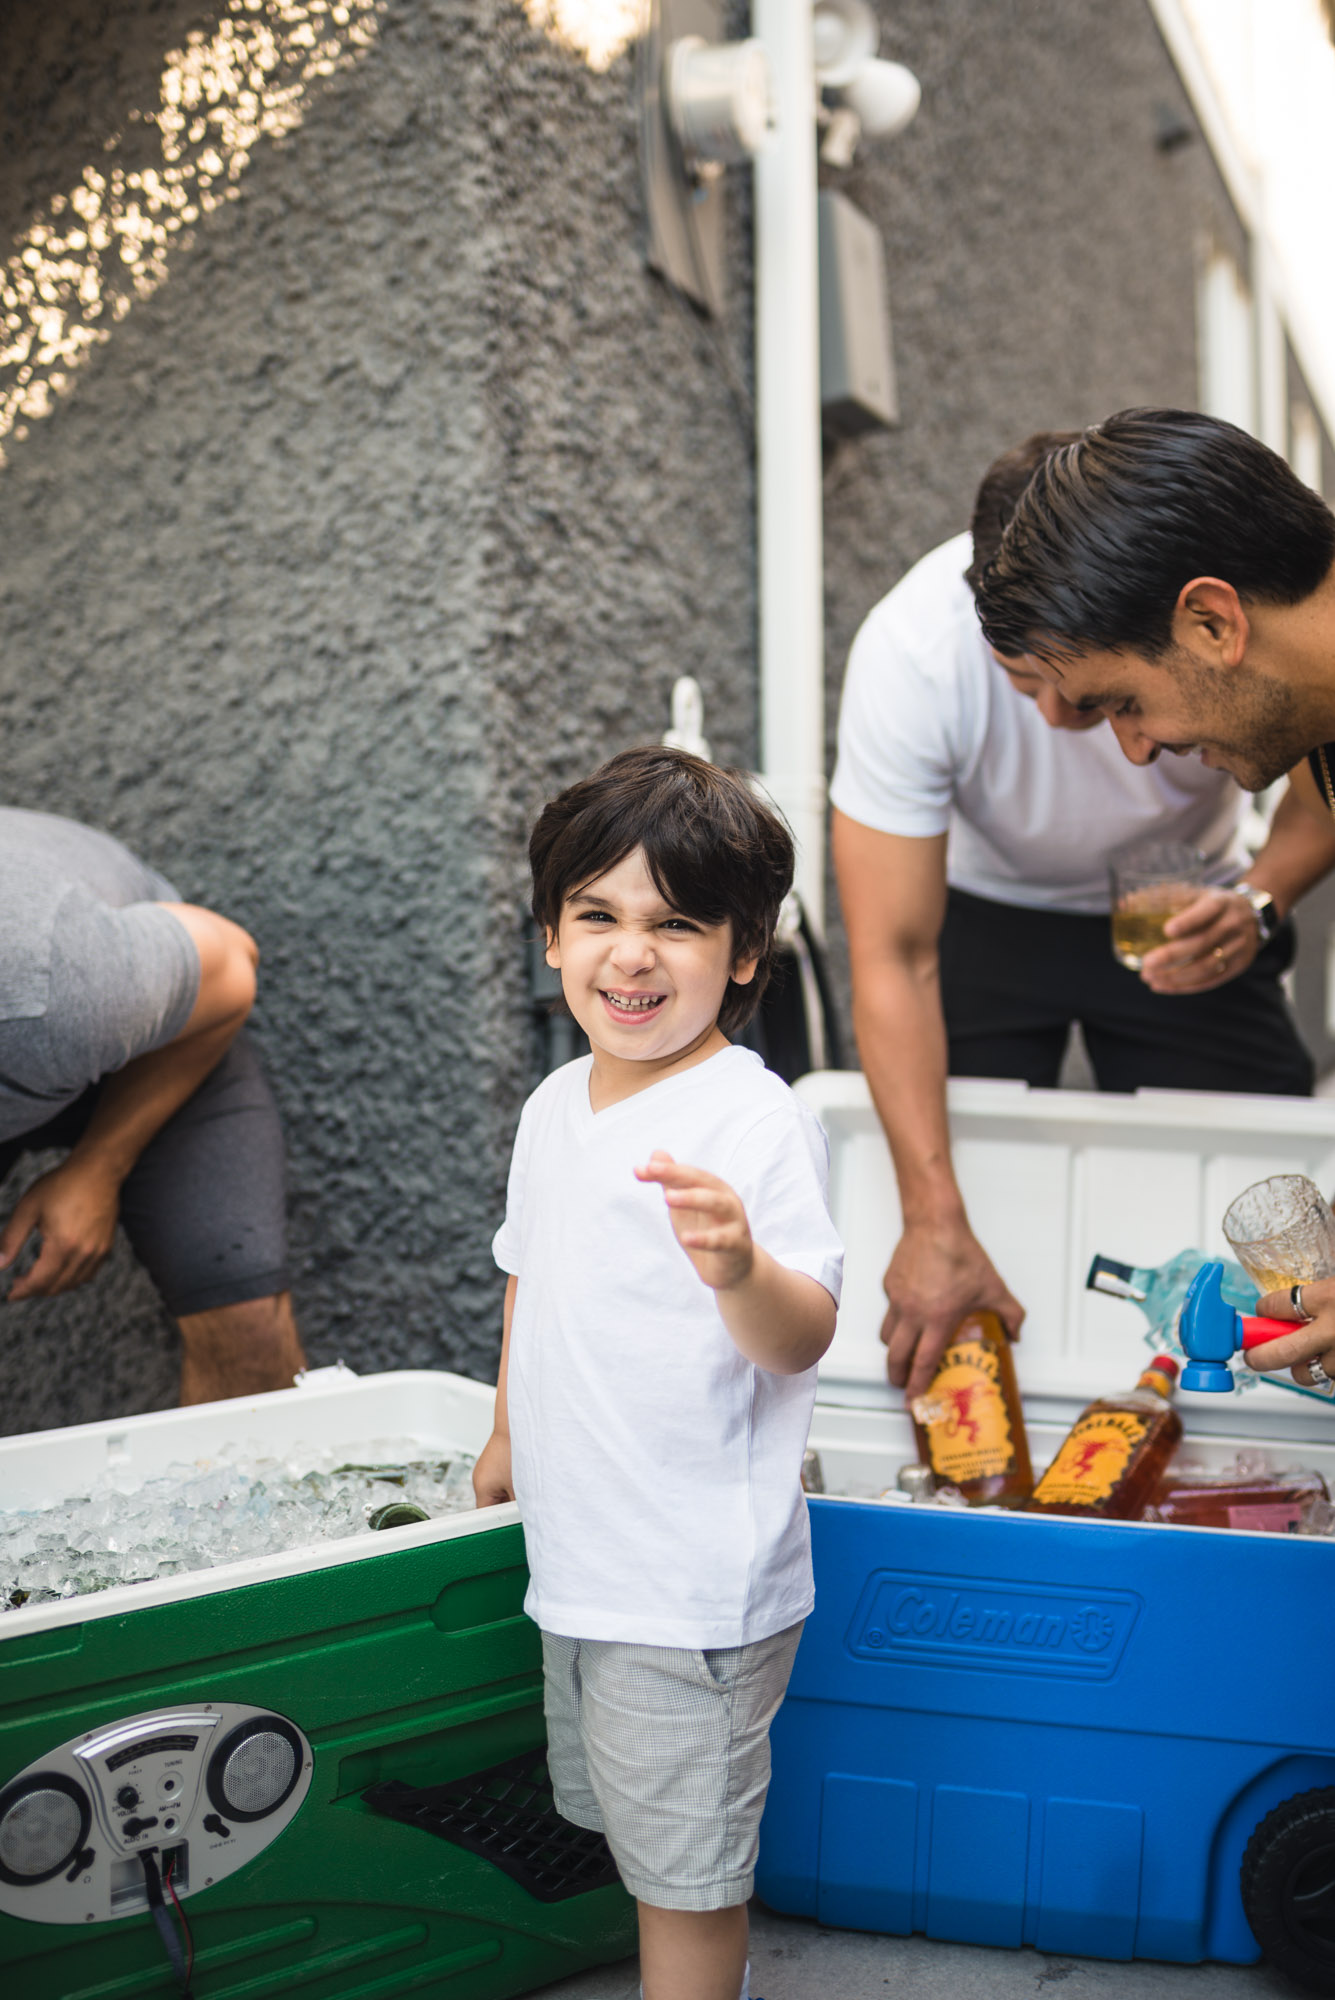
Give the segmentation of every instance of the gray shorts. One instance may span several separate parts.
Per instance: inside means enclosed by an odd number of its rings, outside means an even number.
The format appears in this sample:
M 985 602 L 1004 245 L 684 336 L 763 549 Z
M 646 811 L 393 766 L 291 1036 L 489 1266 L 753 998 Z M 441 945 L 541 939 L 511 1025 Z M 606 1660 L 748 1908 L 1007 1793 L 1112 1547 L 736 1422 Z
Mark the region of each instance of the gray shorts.
M 750 1645 L 706 1651 L 543 1635 L 549 1769 L 558 1809 L 572 1823 L 605 1833 L 626 1888 L 636 1899 L 665 1910 L 710 1911 L 746 1902 L 752 1893 L 760 1822 L 770 1777 L 769 1727 L 785 1692 L 802 1628 L 801 1623 Z
M 197 1089 L 148 1142 L 120 1190 L 120 1222 L 171 1316 L 180 1318 L 278 1294 L 290 1288 L 286 1234 L 283 1139 L 276 1106 L 250 1039 L 242 1032 Z M 98 1083 L 41 1127 L 0 1145 L 0 1184 L 23 1153 L 72 1148 L 84 1133 L 98 1102 Z

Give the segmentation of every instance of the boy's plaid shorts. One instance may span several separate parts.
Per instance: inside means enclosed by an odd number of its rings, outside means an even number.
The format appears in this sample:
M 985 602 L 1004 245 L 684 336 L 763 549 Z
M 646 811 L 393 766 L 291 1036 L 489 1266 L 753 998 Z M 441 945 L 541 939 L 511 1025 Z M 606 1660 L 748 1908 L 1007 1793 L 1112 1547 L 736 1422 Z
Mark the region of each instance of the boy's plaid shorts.
M 572 1823 L 605 1833 L 626 1887 L 637 1899 L 664 1909 L 708 1911 L 746 1902 L 752 1893 L 759 1825 L 770 1778 L 769 1728 L 786 1689 L 802 1628 L 802 1623 L 745 1646 L 701 1651 L 543 1634 L 549 1768 L 559 1811 Z

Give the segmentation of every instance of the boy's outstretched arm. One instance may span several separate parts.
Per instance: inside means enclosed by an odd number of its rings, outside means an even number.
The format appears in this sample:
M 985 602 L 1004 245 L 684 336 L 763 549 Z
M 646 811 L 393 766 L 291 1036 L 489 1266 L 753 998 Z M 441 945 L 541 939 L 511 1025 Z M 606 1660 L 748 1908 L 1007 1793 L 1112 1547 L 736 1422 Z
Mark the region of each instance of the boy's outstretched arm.
M 719 1312 L 736 1347 L 752 1363 L 776 1374 L 799 1374 L 817 1363 L 828 1349 L 835 1330 L 836 1306 L 830 1294 L 814 1279 L 784 1267 L 752 1240 L 745 1209 L 736 1192 L 726 1182 L 700 1169 L 676 1163 L 668 1153 L 656 1150 L 646 1166 L 634 1169 L 639 1180 L 662 1184 L 675 1233 L 702 1280 L 715 1291 Z
M 511 1466 L 511 1446 L 508 1419 L 507 1391 L 508 1355 L 518 1278 L 510 1274 L 507 1283 L 504 1306 L 503 1339 L 497 1386 L 492 1434 L 474 1466 L 473 1477 L 475 1495 L 479 1508 L 514 1500 Z

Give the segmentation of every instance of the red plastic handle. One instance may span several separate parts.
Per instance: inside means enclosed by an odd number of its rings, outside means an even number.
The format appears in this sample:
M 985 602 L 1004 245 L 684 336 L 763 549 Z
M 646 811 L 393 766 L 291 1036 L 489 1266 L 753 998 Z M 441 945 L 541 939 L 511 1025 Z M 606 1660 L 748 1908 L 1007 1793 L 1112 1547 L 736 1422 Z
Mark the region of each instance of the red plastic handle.
M 1243 1339 L 1242 1344 L 1244 1351 L 1299 1330 L 1303 1322 L 1282 1320 L 1268 1317 L 1242 1316 Z

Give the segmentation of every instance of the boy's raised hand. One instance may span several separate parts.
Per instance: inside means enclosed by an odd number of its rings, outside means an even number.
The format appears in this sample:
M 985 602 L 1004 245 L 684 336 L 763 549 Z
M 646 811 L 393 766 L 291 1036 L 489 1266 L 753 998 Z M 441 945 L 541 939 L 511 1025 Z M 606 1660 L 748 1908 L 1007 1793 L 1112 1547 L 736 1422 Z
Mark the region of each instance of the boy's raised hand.
M 675 1235 L 704 1283 L 717 1291 L 726 1291 L 750 1278 L 757 1258 L 744 1206 L 735 1191 L 719 1178 L 701 1169 L 676 1163 L 668 1152 L 656 1149 L 646 1166 L 634 1168 L 638 1180 L 662 1184 Z

